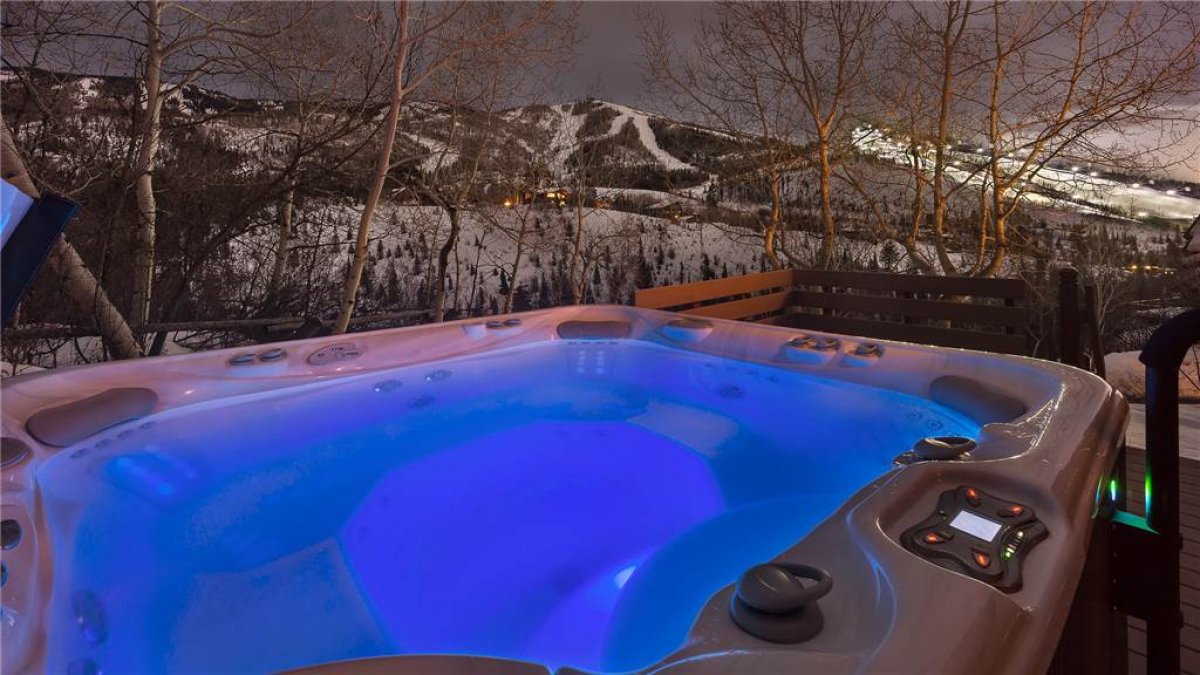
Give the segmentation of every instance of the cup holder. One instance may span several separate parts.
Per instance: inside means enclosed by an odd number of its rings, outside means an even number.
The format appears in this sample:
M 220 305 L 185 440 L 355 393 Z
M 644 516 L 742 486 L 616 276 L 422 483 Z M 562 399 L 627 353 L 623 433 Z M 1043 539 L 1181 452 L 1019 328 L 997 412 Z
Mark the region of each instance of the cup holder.
M 714 324 L 710 321 L 693 317 L 684 317 L 669 321 L 661 327 L 660 332 L 669 339 L 683 343 L 697 343 L 705 339 L 714 330 Z
M 817 601 L 832 589 L 833 579 L 829 572 L 811 565 L 781 563 L 757 565 L 745 572 L 739 580 L 731 602 L 730 615 L 735 624 L 745 632 L 766 641 L 783 644 L 795 644 L 811 639 L 823 629 L 824 619 Z
M 20 523 L 14 519 L 9 518 L 0 521 L 0 547 L 4 550 L 9 550 L 14 548 L 20 543 L 22 536 L 22 529 Z
M 894 464 L 898 466 L 925 461 L 945 461 L 965 459 L 969 459 L 969 453 L 977 447 L 976 441 L 968 437 L 960 436 L 937 436 L 923 438 L 914 445 L 912 449 L 901 454 L 895 458 Z

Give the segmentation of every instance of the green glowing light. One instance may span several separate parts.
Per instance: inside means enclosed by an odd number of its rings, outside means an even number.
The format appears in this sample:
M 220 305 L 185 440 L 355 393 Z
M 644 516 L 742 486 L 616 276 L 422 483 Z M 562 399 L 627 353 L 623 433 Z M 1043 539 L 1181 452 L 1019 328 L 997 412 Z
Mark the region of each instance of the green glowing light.
M 1110 500 L 1113 504 L 1117 501 L 1118 495 L 1118 484 L 1116 478 L 1111 478 L 1108 485 L 1109 491 Z
M 1126 511 L 1118 510 L 1113 517 L 1113 521 L 1123 525 L 1146 531 L 1152 533 L 1157 533 L 1151 529 L 1145 519 L 1141 516 L 1135 515 Z
M 1151 500 L 1152 490 L 1150 473 L 1148 470 L 1145 475 L 1144 489 L 1145 507 L 1146 519 L 1149 520 L 1151 516 Z

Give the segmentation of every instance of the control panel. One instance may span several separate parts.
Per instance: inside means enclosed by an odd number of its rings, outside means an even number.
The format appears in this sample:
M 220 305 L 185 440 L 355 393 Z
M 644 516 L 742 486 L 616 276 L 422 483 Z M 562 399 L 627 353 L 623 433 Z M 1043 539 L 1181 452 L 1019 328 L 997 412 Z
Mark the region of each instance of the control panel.
M 1021 570 L 1024 558 L 1033 547 L 1048 536 L 1048 530 L 1029 506 L 993 496 L 971 486 L 960 486 L 940 494 L 936 511 L 903 533 L 901 543 L 908 550 L 940 566 L 986 582 L 1005 592 L 1013 592 L 1020 589 L 1022 583 Z

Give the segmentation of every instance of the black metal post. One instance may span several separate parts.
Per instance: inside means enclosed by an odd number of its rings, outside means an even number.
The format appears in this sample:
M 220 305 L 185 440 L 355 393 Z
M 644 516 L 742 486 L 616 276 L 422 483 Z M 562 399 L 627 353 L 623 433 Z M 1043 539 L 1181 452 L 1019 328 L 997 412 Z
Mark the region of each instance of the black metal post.
M 1146 450 L 1145 479 L 1146 525 L 1161 538 L 1161 545 L 1157 547 L 1162 558 L 1154 567 L 1158 594 L 1147 605 L 1147 664 L 1150 673 L 1178 673 L 1180 666 L 1180 634 L 1181 624 L 1179 556 L 1182 544 L 1179 522 L 1179 454 L 1178 371 L 1187 352 L 1200 338 L 1200 309 L 1193 309 L 1168 320 L 1155 331 L 1138 358 L 1146 367 Z
M 1071 366 L 1082 367 L 1080 336 L 1080 320 L 1078 284 L 1078 273 L 1074 268 L 1064 267 L 1059 270 L 1059 361 Z

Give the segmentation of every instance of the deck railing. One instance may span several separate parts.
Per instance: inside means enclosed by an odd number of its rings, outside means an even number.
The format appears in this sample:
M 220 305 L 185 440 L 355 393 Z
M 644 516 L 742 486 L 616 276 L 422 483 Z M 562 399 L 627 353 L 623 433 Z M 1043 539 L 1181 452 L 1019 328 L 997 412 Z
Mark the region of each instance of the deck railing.
M 1029 353 L 1029 287 L 1023 280 L 965 277 L 944 277 L 864 272 L 821 271 L 792 269 L 641 290 L 635 293 L 635 305 L 715 318 L 769 322 L 804 329 L 1015 354 Z

